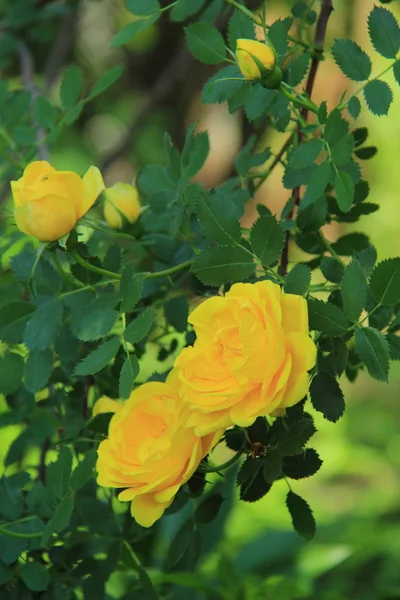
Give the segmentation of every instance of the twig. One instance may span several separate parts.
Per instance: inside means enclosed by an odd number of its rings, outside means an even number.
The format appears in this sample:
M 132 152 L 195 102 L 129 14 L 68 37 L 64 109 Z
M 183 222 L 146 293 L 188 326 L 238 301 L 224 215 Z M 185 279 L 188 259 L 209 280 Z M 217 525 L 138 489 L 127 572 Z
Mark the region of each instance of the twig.
M 323 49 L 328 21 L 333 8 L 332 0 L 322 0 L 321 10 L 316 24 L 315 41 L 315 47 L 314 54 L 311 65 L 306 84 L 306 92 L 309 98 L 311 99 L 320 60 L 323 53 Z M 285 241 L 281 259 L 280 272 L 283 277 L 287 274 L 290 233 L 288 230 L 285 235 Z M 294 204 L 292 209 L 289 213 L 286 218 L 292 219 L 295 207 L 299 206 L 301 198 L 300 195 L 300 186 L 296 186 L 291 193 L 294 200 Z M 306 120 L 309 112 L 307 108 L 303 108 L 301 112 L 302 119 Z M 297 132 L 298 140 L 302 140 L 301 128 L 299 124 Z
M 35 100 L 38 95 L 38 92 L 33 81 L 34 73 L 33 61 L 32 56 L 27 45 L 23 41 L 20 43 L 19 50 L 22 80 L 25 88 L 31 95 L 31 120 L 35 130 L 39 156 L 41 160 L 49 160 L 49 152 L 47 146 L 41 141 L 45 134 L 44 130 L 38 126 L 34 118 L 33 111 L 33 105 Z
M 66 61 L 74 40 L 77 27 L 78 20 L 76 12 L 72 10 L 69 14 L 65 15 L 62 21 L 53 46 L 50 51 L 48 60 L 44 69 L 44 82 L 45 80 L 44 93 L 47 95 L 50 91 L 58 76 L 59 71 Z
M 45 484 L 45 477 L 46 463 L 45 465 L 46 457 L 47 453 L 50 447 L 50 439 L 46 438 L 42 445 L 40 453 L 40 457 L 38 471 L 39 480 L 44 484 Z

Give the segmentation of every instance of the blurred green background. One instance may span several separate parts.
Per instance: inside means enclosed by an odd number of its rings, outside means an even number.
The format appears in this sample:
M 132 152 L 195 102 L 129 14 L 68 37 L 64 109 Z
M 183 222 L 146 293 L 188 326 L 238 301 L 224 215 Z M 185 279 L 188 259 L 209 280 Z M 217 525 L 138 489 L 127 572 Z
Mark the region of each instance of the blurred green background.
M 346 415 L 335 425 L 315 414 L 318 433 L 312 443 L 324 461 L 323 468 L 310 480 L 295 482 L 294 487 L 312 506 L 318 525 L 318 534 L 312 543 L 303 542 L 293 531 L 285 504 L 286 482 L 278 482 L 264 499 L 254 504 L 240 503 L 235 497 L 232 512 L 222 524 L 224 533 L 202 565 L 202 581 L 217 582 L 226 591 L 226 598 L 250 600 L 304 598 L 327 600 L 400 598 L 400 409 L 398 404 L 400 369 L 391 368 L 389 385 L 377 383 L 362 373 L 353 385 L 343 380 L 347 406 Z M 156 25 L 123 49 L 109 50 L 108 43 L 114 32 L 132 18 L 118 0 L 86 1 L 74 4 L 76 19 L 67 52 L 48 86 L 52 97 L 57 99 L 60 71 L 71 59 L 84 69 L 88 86 L 108 67 L 124 62 L 127 68 L 123 79 L 84 111 L 78 122 L 64 133 L 50 153 L 54 166 L 83 173 L 90 164 L 103 165 L 106 182 L 131 181 L 142 165 L 163 160 L 163 134 L 166 129 L 179 141 L 188 122 L 199 119 L 201 128 L 209 128 L 212 153 L 198 179 L 210 188 L 229 176 L 236 153 L 248 135 L 248 128 L 241 115 L 230 116 L 225 106 L 201 107 L 199 97 L 202 85 L 212 72 L 189 61 L 167 94 L 156 102 L 150 100 L 169 63 L 180 50 L 181 29 L 178 24 Z M 380 150 L 372 160 L 363 163 L 364 175 L 371 185 L 371 201 L 381 204 L 380 212 L 363 218 L 357 226 L 370 236 L 380 259 L 400 253 L 399 169 L 397 165 L 400 148 L 400 91 L 394 80 L 386 75 L 396 93 L 388 116 L 379 118 L 364 110 L 354 126 L 368 126 L 369 142 Z M 378 73 L 384 60 L 374 55 L 368 38 L 366 18 L 375 3 L 371 0 L 334 0 L 335 11 L 330 22 L 328 43 L 336 36 L 351 36 L 374 57 L 374 68 Z M 315 101 L 326 99 L 331 107 L 348 84 L 329 56 L 321 66 L 315 90 Z M 277 168 L 272 179 L 261 188 L 256 203 L 262 201 L 277 213 L 289 197 L 280 182 L 282 172 Z M 44 85 L 49 63 L 40 44 L 36 50 L 38 86 Z M 18 425 L 0 430 L 0 460 L 19 431 Z M 268 2 L 269 20 L 287 15 L 292 2 Z M 20 85 L 17 71 L 7 64 L 4 72 L 14 86 Z M 163 526 L 166 537 L 176 525 L 176 519 L 169 517 Z M 325 231 L 332 240 L 344 231 L 334 226 Z M 118 595 L 119 581 L 117 576 L 110 584 L 110 593 Z M 267 136 L 266 143 L 279 148 L 281 138 Z M 62 19 L 53 33 L 54 43 L 62 32 Z M 392 2 L 389 7 L 400 17 L 400 3 Z M 250 222 L 254 216 L 254 206 L 249 206 L 245 219 Z M 0 410 L 5 410 L 5 401 L 0 396 Z M 190 593 L 186 588 L 179 597 L 187 598 Z M 144 119 L 141 111 L 148 105 Z

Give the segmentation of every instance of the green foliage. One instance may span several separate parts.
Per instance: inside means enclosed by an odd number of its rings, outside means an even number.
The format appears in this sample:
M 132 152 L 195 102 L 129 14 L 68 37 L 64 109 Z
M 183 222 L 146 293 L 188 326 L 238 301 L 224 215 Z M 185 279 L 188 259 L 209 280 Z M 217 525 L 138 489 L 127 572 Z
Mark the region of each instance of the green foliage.
M 334 43 L 332 49 L 333 56 L 336 62 L 344 74 L 350 79 L 354 81 L 364 81 L 368 80 L 371 74 L 372 64 L 369 57 L 353 40 L 345 39 L 337 39 Z
M 312 403 L 315 409 L 321 412 L 326 419 L 335 423 L 343 414 L 345 409 L 344 397 L 338 382 L 329 374 L 321 372 L 316 375 L 311 382 L 310 393 Z
M 363 91 L 364 97 L 368 107 L 372 113 L 379 116 L 388 114 L 388 111 L 393 98 L 391 89 L 387 83 L 381 80 L 373 80 L 367 84 Z
M 226 53 L 224 40 L 221 34 L 217 29 L 210 25 L 205 23 L 195 23 L 186 28 L 186 39 L 189 50 L 197 59 L 206 64 L 213 65 L 218 64 L 224 61 L 226 57 Z
M 393 14 L 388 10 L 382 7 L 375 6 L 368 18 L 368 30 L 371 41 L 376 51 L 386 58 L 395 58 L 400 48 L 400 28 Z
M 388 342 L 381 332 L 372 327 L 367 327 L 356 330 L 355 338 L 357 354 L 365 364 L 370 375 L 376 379 L 387 382 L 389 369 L 389 358 L 390 358 Z
M 106 367 L 115 356 L 120 346 L 120 341 L 116 336 L 103 343 L 84 358 L 75 368 L 75 374 L 81 376 L 94 374 Z
M 284 244 L 284 236 L 283 232 L 274 216 L 260 216 L 254 224 L 250 232 L 250 243 L 255 254 L 264 266 L 268 266 L 276 261 L 280 255 Z
M 307 502 L 303 498 L 291 491 L 290 490 L 285 501 L 291 517 L 294 529 L 303 537 L 308 540 L 310 540 L 315 536 L 316 528 L 315 520 L 312 512 Z

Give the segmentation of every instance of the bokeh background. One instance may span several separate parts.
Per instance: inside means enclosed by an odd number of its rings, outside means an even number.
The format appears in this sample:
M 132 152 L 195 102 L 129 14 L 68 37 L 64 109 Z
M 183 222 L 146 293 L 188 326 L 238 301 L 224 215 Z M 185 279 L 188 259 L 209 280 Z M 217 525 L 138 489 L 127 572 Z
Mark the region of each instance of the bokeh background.
M 240 503 L 234 496 L 232 510 L 226 519 L 221 518 L 212 549 L 202 565 L 203 577 L 218 580 L 229 598 L 264 599 L 317 598 L 323 600 L 400 598 L 400 369 L 392 368 L 388 385 L 375 382 L 366 374 L 361 374 L 353 385 L 343 380 L 347 406 L 345 416 L 335 425 L 316 415 L 318 432 L 313 443 L 324 461 L 323 469 L 310 480 L 296 482 L 294 487 L 312 506 L 319 528 L 313 543 L 305 543 L 293 532 L 285 504 L 286 484 L 278 481 L 266 497 L 254 504 Z M 83 68 L 88 88 L 107 67 L 125 63 L 125 74 L 119 82 L 85 109 L 78 121 L 65 131 L 51 150 L 51 160 L 55 167 L 84 173 L 89 164 L 101 166 L 107 185 L 119 181 L 131 182 L 144 164 L 163 162 L 163 133 L 169 131 L 179 146 L 188 123 L 199 120 L 199 129 L 208 129 L 211 141 L 211 154 L 198 178 L 205 187 L 215 187 L 233 173 L 235 156 L 253 131 L 241 113 L 231 115 L 225 105 L 201 105 L 201 88 L 214 71 L 195 62 L 184 48 L 181 25 L 164 19 L 123 47 L 113 50 L 109 46 L 111 36 L 134 17 L 125 10 L 122 0 L 85 0 L 68 3 L 69 11 L 61 11 L 46 39 L 37 40 L 33 48 L 37 85 L 56 99 L 62 70 L 71 61 Z M 400 254 L 399 166 L 400 146 L 400 90 L 389 73 L 386 77 L 395 93 L 388 117 L 374 117 L 364 109 L 355 126 L 368 126 L 370 143 L 379 147 L 378 155 L 361 165 L 371 187 L 370 201 L 380 204 L 380 211 L 361 220 L 356 227 L 369 235 L 380 259 Z M 382 70 L 387 63 L 373 52 L 367 33 L 367 17 L 374 4 L 373 0 L 333 0 L 335 10 L 329 23 L 327 47 L 335 37 L 351 36 L 373 57 L 374 73 Z M 318 74 L 313 99 L 317 102 L 326 99 L 332 108 L 345 90 L 354 85 L 343 77 L 328 52 Z M 262 202 L 278 215 L 290 195 L 281 185 L 282 169 L 279 165 L 248 205 L 244 220 L 247 225 L 255 219 L 255 204 Z M 288 15 L 292 1 L 268 0 L 268 21 Z M 0 460 L 20 429 L 14 426 L 0 430 Z M 21 86 L 17 65 L 7 64 L 1 68 L 12 86 Z M 281 134 L 267 132 L 262 142 L 278 151 L 282 143 Z M 333 241 L 352 226 L 335 225 L 326 228 L 326 235 Z M 164 533 L 167 538 L 178 525 L 172 516 L 165 520 Z M 117 575 L 109 584 L 110 595 L 118 597 L 121 582 Z M 395 1 L 388 6 L 399 18 L 400 3 Z M 0 11 L 11 0 L 1 0 Z M 7 408 L 0 396 L 0 411 Z M 3 189 L 6 204 L 10 199 Z

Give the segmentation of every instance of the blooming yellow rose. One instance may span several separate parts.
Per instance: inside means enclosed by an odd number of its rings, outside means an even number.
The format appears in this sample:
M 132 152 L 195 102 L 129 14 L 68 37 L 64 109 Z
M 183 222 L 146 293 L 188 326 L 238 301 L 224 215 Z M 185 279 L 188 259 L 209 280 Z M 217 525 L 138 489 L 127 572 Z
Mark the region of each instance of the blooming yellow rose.
M 15 205 L 14 214 L 17 226 L 22 232 L 35 237 L 44 242 L 55 241 L 72 230 L 78 221 L 92 206 L 104 188 L 104 184 L 100 171 L 95 167 L 91 166 L 82 178 L 72 171 L 56 171 L 47 161 L 36 161 L 29 164 L 19 180 L 10 182 Z
M 115 413 L 122 409 L 123 405 L 121 402 L 112 399 L 106 396 L 103 396 L 97 400 L 93 406 L 92 413 L 93 418 L 99 414 L 110 412 Z
M 217 296 L 206 300 L 191 313 L 189 321 L 194 327 L 197 339 L 193 347 L 185 348 L 175 361 L 175 372 L 181 383 L 180 393 L 191 411 L 187 425 L 194 427 L 197 435 L 202 435 L 233 425 L 250 426 L 258 416 L 283 413 L 285 408 L 296 404 L 307 394 L 309 383 L 308 371 L 316 364 L 316 346 L 309 336 L 307 302 L 300 296 L 282 293 L 280 286 L 269 281 L 262 281 L 254 284 L 243 283 L 235 284 L 225 296 Z
M 265 74 L 272 72 L 275 66 L 276 59 L 275 54 L 272 48 L 263 42 L 247 39 L 237 39 L 236 53 L 237 63 L 241 72 L 246 79 L 251 80 L 261 80 Z M 265 71 L 261 72 L 260 68 L 261 64 Z M 253 60 L 255 56 L 257 60 Z
M 134 223 L 139 217 L 141 207 L 137 190 L 132 185 L 125 183 L 117 183 L 110 188 L 106 188 L 105 194 L 104 211 L 104 216 L 108 224 L 115 229 L 122 229 L 124 224 L 124 217 L 129 223 Z
M 119 493 L 118 500 L 131 502 L 131 514 L 142 527 L 149 527 L 162 516 L 165 510 L 172 502 L 178 490 L 193 474 L 204 456 L 208 453 L 218 440 L 222 432 L 200 438 L 196 436 L 192 428 L 186 427 L 187 417 L 187 408 L 177 394 L 177 381 L 175 375 L 171 373 L 166 383 L 156 382 L 146 383 L 134 390 L 122 409 L 113 416 L 110 422 L 108 439 L 101 442 L 98 449 L 97 469 L 98 473 L 97 483 L 104 487 L 126 488 Z

